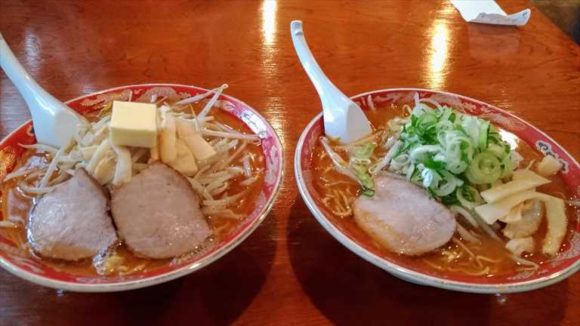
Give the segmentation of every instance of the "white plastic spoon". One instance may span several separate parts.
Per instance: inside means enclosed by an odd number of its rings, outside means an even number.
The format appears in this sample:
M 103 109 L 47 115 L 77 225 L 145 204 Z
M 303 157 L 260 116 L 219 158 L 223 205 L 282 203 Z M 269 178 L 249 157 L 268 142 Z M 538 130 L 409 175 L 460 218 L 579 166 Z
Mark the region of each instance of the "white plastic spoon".
M 24 99 L 27 104 L 32 117 L 33 125 L 36 138 L 39 144 L 40 143 L 58 147 L 66 146 L 70 141 L 76 131 L 85 121 L 83 117 L 55 98 L 38 85 L 23 68 L 14 55 L 8 46 L 0 32 L 0 66 L 13 83 Z
M 349 98 L 340 91 L 325 75 L 315 60 L 306 42 L 301 21 L 291 21 L 291 35 L 296 52 L 303 67 L 317 91 L 322 103 L 325 132 L 327 136 L 334 138 L 338 138 L 341 143 L 350 143 L 360 139 L 368 135 L 372 132 L 370 123 L 361 108 Z

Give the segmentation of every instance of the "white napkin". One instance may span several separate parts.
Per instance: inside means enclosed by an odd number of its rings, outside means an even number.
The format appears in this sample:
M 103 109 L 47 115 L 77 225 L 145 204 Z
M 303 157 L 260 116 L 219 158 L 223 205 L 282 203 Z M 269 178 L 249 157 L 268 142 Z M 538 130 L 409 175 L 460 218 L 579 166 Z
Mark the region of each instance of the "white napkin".
M 467 22 L 489 24 L 515 26 L 522 26 L 527 23 L 531 15 L 531 9 L 526 9 L 514 14 L 507 15 L 494 0 L 449 0 L 456 8 Z

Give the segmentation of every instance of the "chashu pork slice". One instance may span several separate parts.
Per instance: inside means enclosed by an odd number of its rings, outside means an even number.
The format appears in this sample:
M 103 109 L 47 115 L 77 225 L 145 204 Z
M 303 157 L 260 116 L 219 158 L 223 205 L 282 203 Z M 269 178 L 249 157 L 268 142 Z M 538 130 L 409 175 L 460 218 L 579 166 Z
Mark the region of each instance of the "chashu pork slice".
M 452 237 L 456 228 L 454 214 L 442 204 L 430 198 L 424 190 L 402 178 L 395 176 L 387 175 L 376 177 L 375 182 L 375 196 L 371 198 L 360 196 L 354 203 L 353 207 L 355 220 L 358 226 L 380 244 L 393 252 L 406 255 L 420 255 L 433 250 L 447 243 Z
M 28 238 L 34 251 L 45 257 L 74 261 L 94 256 L 101 251 L 105 250 L 118 240 L 111 218 L 108 213 L 108 200 L 107 195 L 101 186 L 83 169 L 78 169 L 72 178 L 58 185 L 50 192 L 40 198 L 31 212 L 27 229 Z
M 193 250 L 211 235 L 211 230 L 200 209 L 200 199 L 193 190 L 188 180 L 175 170 L 162 163 L 155 163 L 131 179 L 131 181 L 112 192 L 111 209 L 120 237 L 133 252 L 140 256 L 157 259 L 174 257 L 184 254 Z

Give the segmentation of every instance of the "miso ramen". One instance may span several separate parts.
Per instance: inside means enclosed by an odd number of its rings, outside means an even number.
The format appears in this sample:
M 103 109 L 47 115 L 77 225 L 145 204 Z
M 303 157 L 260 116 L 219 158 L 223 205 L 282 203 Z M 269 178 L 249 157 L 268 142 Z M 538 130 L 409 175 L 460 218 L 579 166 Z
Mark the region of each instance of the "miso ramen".
M 124 276 L 139 272 L 148 272 L 169 264 L 178 264 L 208 248 L 234 230 L 255 208 L 256 199 L 263 185 L 265 164 L 260 139 L 242 122 L 222 110 L 227 103 L 218 99 L 227 84 L 206 93 L 187 98 L 154 94 L 139 100 L 153 105 L 155 112 L 156 140 L 150 148 L 127 145 L 116 145 L 111 138 L 111 122 L 115 113 L 115 105 L 122 105 L 110 98 L 99 108 L 86 114 L 86 121 L 69 145 L 61 149 L 39 144 L 20 144 L 26 151 L 20 158 L 14 170 L 4 178 L 1 189 L 2 217 L 0 221 L 0 235 L 19 246 L 19 254 L 38 259 L 56 269 L 76 275 Z M 109 225 L 110 231 L 96 231 L 80 236 L 59 234 L 60 230 L 79 227 L 79 233 L 88 232 L 79 225 L 50 225 L 54 220 L 74 222 L 74 214 L 92 217 L 90 212 L 64 212 L 65 216 L 53 220 L 38 209 L 39 205 L 53 209 L 50 205 L 57 205 L 71 198 L 70 194 L 72 181 L 82 181 L 78 174 L 81 169 L 92 180 L 78 188 L 78 193 L 95 186 L 99 191 L 89 194 L 88 202 L 104 193 L 103 200 L 107 206 L 99 225 Z M 78 246 L 90 248 L 95 244 L 102 244 L 94 255 L 78 251 Z M 30 218 L 36 218 L 40 229 L 54 227 L 57 231 L 32 229 Z M 186 200 L 166 199 L 165 193 L 174 193 Z M 100 233 L 111 233 L 112 241 L 98 239 Z M 134 103 L 130 92 L 125 98 L 118 94 L 125 102 Z M 154 228 L 143 225 L 142 221 L 154 224 Z M 178 231 L 171 240 L 166 238 L 174 231 Z M 85 238 L 95 240 L 90 244 L 84 244 Z M 179 232 L 183 232 L 184 241 L 178 240 Z M 159 212 L 159 205 L 171 212 Z M 163 230 L 166 223 L 173 223 L 168 230 Z M 157 197 L 148 198 L 148 194 L 157 192 Z M 63 207 L 54 207 L 54 211 L 67 210 Z M 57 196 L 68 191 L 68 197 Z M 156 218 L 163 215 L 166 220 Z M 67 207 L 76 205 L 68 202 Z M 190 215 L 197 216 L 195 221 Z
M 493 125 L 486 120 L 466 115 L 430 99 L 421 99 L 416 95 L 413 103 L 380 107 L 376 104 L 366 113 L 374 128 L 373 134 L 355 143 L 343 144 L 338 140 L 322 136 L 316 145 L 313 157 L 313 185 L 320 198 L 319 205 L 326 210 L 336 226 L 363 245 L 407 268 L 421 270 L 440 277 L 455 275 L 470 277 L 488 277 L 513 274 L 523 271 L 534 272 L 545 262 L 566 249 L 574 229 L 578 212 L 564 183 L 558 173 L 562 164 L 550 156 L 546 158 L 514 135 Z M 423 196 L 430 198 L 429 206 L 446 211 L 455 221 L 445 221 L 452 230 L 444 241 L 436 244 L 422 243 L 434 237 L 442 221 L 421 221 L 432 213 L 413 206 L 419 201 L 412 199 L 407 203 L 391 203 L 381 207 L 389 191 L 391 195 L 408 188 L 384 189 L 385 185 L 402 179 L 420 189 Z M 423 222 L 429 230 L 421 230 Z

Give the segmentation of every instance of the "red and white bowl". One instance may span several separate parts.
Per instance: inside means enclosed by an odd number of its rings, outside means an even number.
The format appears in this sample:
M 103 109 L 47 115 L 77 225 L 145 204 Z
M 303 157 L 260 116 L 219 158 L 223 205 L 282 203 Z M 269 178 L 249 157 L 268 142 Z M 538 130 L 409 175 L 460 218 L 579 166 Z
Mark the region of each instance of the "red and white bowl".
M 381 255 L 368 237 L 350 232 L 334 221 L 330 212 L 325 209 L 320 196 L 313 186 L 313 151 L 319 138 L 324 133 L 322 114 L 318 114 L 307 126 L 300 137 L 295 154 L 294 166 L 298 187 L 303 199 L 318 222 L 335 238 L 350 250 L 369 262 L 400 278 L 410 282 L 452 290 L 477 293 L 504 293 L 528 291 L 551 285 L 572 275 L 580 269 L 580 220 L 575 222 L 573 235 L 565 250 L 552 260 L 544 264 L 535 272 L 524 272 L 514 275 L 486 277 L 464 276 L 451 276 L 444 278 L 426 269 L 418 269 L 412 265 L 406 265 L 394 259 Z M 496 125 L 516 135 L 522 140 L 544 154 L 549 154 L 559 159 L 564 165 L 562 176 L 570 194 L 576 198 L 580 198 L 580 167 L 577 161 L 550 137 L 528 123 L 510 113 L 480 101 L 456 94 L 420 89 L 403 88 L 373 91 L 355 96 L 351 98 L 365 110 L 375 106 L 387 109 L 391 103 L 412 103 L 413 95 L 418 92 L 421 98 L 431 98 L 467 114 L 482 117 L 491 121 Z
M 281 143 L 276 133 L 266 119 L 248 105 L 230 96 L 221 95 L 219 99 L 223 110 L 240 120 L 260 137 L 266 164 L 264 184 L 256 203 L 255 209 L 229 233 L 204 251 L 174 264 L 169 264 L 147 272 L 139 272 L 126 276 L 97 276 L 91 277 L 75 275 L 65 272 L 55 270 L 38 259 L 21 255 L 14 244 L 0 234 L 0 266 L 17 276 L 32 282 L 52 288 L 83 292 L 113 292 L 141 288 L 169 281 L 196 271 L 212 263 L 233 249 L 251 234 L 267 216 L 279 192 L 283 176 L 283 152 Z M 145 84 L 126 86 L 110 89 L 76 98 L 67 102 L 70 107 L 81 113 L 86 113 L 101 108 L 103 103 L 112 99 L 125 100 L 136 100 L 140 98 L 147 101 L 154 93 L 158 98 L 165 97 L 183 98 L 207 92 L 207 90 L 199 87 L 173 84 Z M 0 142 L 0 179 L 12 171 L 23 150 L 18 144 L 30 144 L 35 142 L 30 120 L 18 128 Z

